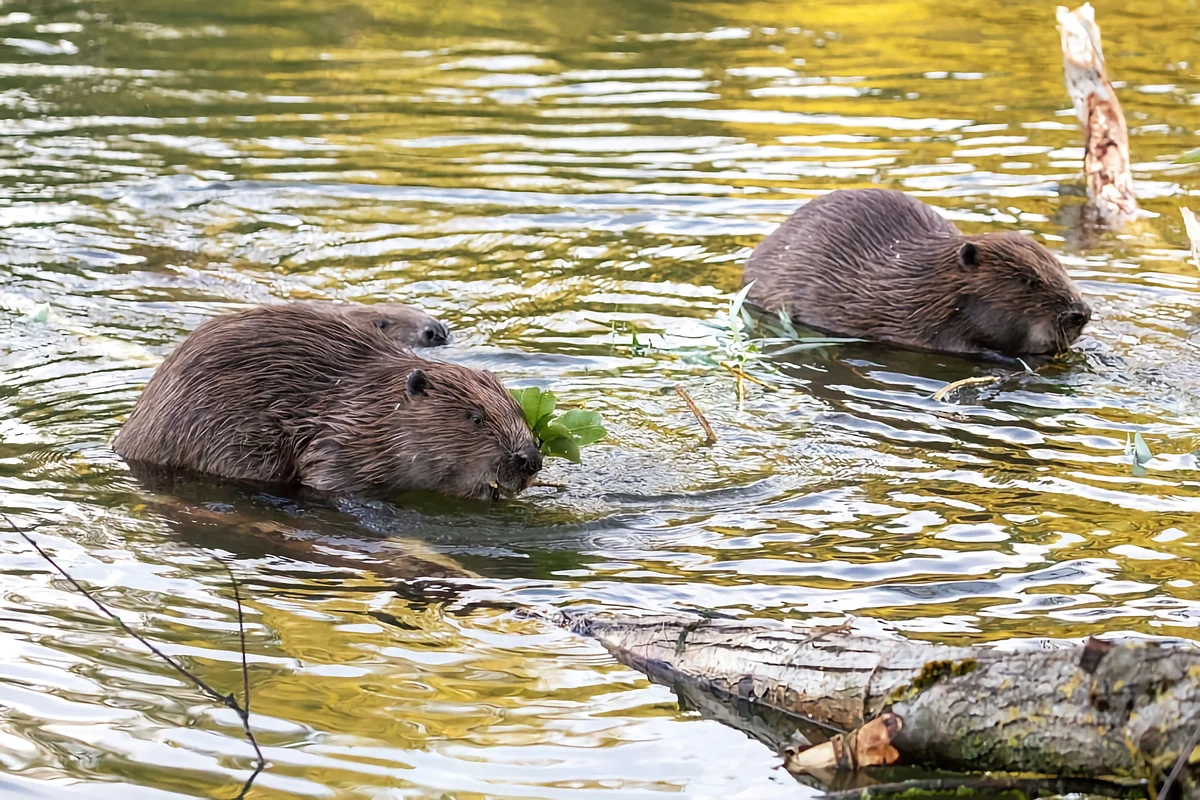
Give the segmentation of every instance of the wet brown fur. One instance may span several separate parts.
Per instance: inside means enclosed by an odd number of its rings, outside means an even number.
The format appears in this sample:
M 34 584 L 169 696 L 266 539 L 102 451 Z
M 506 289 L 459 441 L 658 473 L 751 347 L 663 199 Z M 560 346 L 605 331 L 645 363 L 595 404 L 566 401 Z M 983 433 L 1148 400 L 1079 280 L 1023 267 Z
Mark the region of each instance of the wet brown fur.
M 967 354 L 999 353 L 1009 357 L 1064 351 L 1078 336 L 1092 313 L 1060 263 L 1046 248 L 1024 235 L 1006 232 L 967 236 L 925 204 L 897 190 L 839 190 L 815 199 L 800 208 L 756 248 L 745 265 L 743 283 L 755 282 L 746 299 L 770 312 L 786 311 L 794 321 L 820 331 L 887 342 L 914 349 Z
M 334 313 L 340 313 L 348 320 L 357 324 L 373 326 L 382 331 L 391 339 L 406 347 L 428 347 L 444 345 L 450 340 L 449 326 L 416 307 L 395 303 L 358 304 L 327 301 L 305 301 L 304 304 Z
M 376 493 L 403 490 L 432 490 L 460 496 L 486 498 L 523 491 L 541 466 L 541 455 L 519 407 L 493 373 L 420 358 L 371 325 L 361 325 L 316 303 L 260 307 L 207 321 L 192 333 L 158 368 L 114 442 L 114 450 L 126 460 L 186 469 L 236 480 L 301 484 L 330 493 Z

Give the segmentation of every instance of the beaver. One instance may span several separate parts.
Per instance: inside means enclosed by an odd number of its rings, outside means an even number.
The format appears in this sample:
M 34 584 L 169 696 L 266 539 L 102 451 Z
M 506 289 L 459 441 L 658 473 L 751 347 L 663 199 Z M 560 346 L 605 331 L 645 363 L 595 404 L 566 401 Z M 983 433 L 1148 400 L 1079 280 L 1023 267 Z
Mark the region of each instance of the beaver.
M 307 303 L 262 306 L 209 320 L 193 331 L 156 371 L 113 443 L 114 450 L 128 462 L 154 464 L 245 482 L 300 485 L 331 494 L 378 494 L 392 491 L 429 490 L 470 498 L 493 499 L 522 492 L 543 465 L 540 450 L 518 404 L 493 373 L 421 358 L 374 327 L 354 323 L 343 313 Z
M 302 301 L 307 305 L 331 312 L 342 314 L 349 320 L 357 324 L 370 325 L 384 332 L 390 338 L 407 347 L 433 347 L 447 344 L 451 336 L 447 325 L 417 307 L 395 303 L 358 304 L 329 301 Z
M 835 190 L 800 207 L 753 251 L 744 267 L 743 286 L 754 281 L 746 300 L 770 312 L 785 311 L 795 321 L 818 331 L 881 341 L 912 349 L 968 355 L 1012 357 L 1063 352 L 1076 340 L 1091 317 L 1091 310 L 1057 259 L 1044 247 L 1025 235 L 1009 232 L 967 236 L 925 204 L 895 189 Z

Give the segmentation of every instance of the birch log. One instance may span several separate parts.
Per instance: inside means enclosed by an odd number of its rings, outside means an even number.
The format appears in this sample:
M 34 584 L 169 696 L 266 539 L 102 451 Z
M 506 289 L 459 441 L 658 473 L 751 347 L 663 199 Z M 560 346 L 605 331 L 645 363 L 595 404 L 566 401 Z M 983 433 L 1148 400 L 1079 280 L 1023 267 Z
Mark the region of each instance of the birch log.
M 1127 126 L 1123 112 L 1106 71 L 1099 29 L 1094 20 L 1094 11 L 1089 2 L 1072 11 L 1060 5 L 1056 12 L 1063 54 L 1066 86 L 1083 132 L 1085 149 L 1084 166 L 1089 200 L 1102 224 L 1113 227 L 1119 226 L 1138 209 L 1130 170 Z
M 888 634 L 857 632 L 847 627 L 816 629 L 774 623 L 675 617 L 602 617 L 580 613 L 542 612 L 542 616 L 569 630 L 598 639 L 616 659 L 671 687 L 716 717 L 781 750 L 799 728 L 809 739 L 827 737 L 827 726 L 847 731 L 890 711 L 902 719 L 902 728 L 892 742 L 903 763 L 966 771 L 1030 772 L 1058 776 L 1111 777 L 1161 784 L 1200 721 L 1200 650 L 1188 642 L 1139 640 L 1114 644 L 1095 641 L 1048 650 L 1009 650 L 986 646 L 939 646 L 913 642 Z M 1179 782 L 1189 796 L 1199 798 L 1196 763 L 1185 766 Z

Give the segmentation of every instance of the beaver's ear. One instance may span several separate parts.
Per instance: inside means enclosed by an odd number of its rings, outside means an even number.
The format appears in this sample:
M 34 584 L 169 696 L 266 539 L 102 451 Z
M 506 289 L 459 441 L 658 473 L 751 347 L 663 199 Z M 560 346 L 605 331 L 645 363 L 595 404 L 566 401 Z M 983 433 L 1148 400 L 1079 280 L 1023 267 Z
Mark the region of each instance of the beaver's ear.
M 978 267 L 979 263 L 978 261 L 979 255 L 977 246 L 971 242 L 966 242 L 961 245 L 958 254 L 959 262 L 962 267 L 967 270 L 973 270 Z
M 409 375 L 406 381 L 406 392 L 409 396 L 426 395 L 429 383 L 426 373 L 420 369 L 414 369 Z

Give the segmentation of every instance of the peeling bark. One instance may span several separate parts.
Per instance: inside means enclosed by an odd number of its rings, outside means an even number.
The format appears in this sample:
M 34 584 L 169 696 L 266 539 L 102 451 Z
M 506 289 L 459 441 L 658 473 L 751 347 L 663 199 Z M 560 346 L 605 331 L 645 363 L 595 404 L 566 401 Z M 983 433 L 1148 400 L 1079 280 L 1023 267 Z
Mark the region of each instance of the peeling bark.
M 886 713 L 850 732 L 833 736 L 830 740 L 810 747 L 792 745 L 783 749 L 784 765 L 788 771 L 795 775 L 820 775 L 825 772 L 844 770 L 856 770 L 871 766 L 894 764 L 899 759 L 899 752 L 890 744 L 902 727 L 902 720 L 896 714 Z
M 622 618 L 550 611 L 540 615 L 571 631 L 597 639 L 620 661 L 677 690 L 718 718 L 781 750 L 800 730 L 808 739 L 830 739 L 829 725 L 846 732 L 890 712 L 904 721 L 892 742 L 903 763 L 964 771 L 996 771 L 1141 780 L 1160 785 L 1200 721 L 1200 649 L 1183 640 L 1073 643 L 1052 650 L 1009 650 L 988 646 L 955 647 L 921 644 L 885 634 L 856 632 L 847 626 L 808 629 L 776 623 L 674 617 Z M 1184 768 L 1180 782 L 1186 794 L 1197 799 L 1198 766 Z M 748 711 L 751 722 L 745 727 L 736 721 Z
M 1137 211 L 1137 202 L 1130 171 L 1127 127 L 1123 112 L 1106 71 L 1099 29 L 1094 20 L 1094 11 L 1089 2 L 1072 11 L 1060 5 L 1056 12 L 1064 60 L 1065 83 L 1084 135 L 1084 165 L 1089 201 L 1100 223 L 1110 227 L 1117 227 Z

